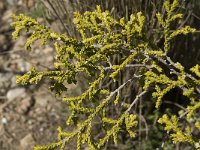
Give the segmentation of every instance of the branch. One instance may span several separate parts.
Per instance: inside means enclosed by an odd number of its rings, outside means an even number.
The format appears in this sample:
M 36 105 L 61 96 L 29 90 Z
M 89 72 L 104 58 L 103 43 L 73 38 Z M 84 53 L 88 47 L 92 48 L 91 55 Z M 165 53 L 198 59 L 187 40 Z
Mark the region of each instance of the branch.
M 130 109 L 135 105 L 133 104 L 137 104 L 136 103 L 139 99 L 141 97 L 148 92 L 146 91 L 141 92 L 139 95 L 136 96 L 136 97 L 127 110 L 128 111 L 132 110 Z
M 145 67 L 149 69 L 149 68 L 153 68 L 152 67 L 147 65 L 141 64 L 129 64 L 125 66 L 125 68 L 138 67 Z M 104 70 L 111 70 L 112 68 L 112 66 L 108 67 L 105 67 Z

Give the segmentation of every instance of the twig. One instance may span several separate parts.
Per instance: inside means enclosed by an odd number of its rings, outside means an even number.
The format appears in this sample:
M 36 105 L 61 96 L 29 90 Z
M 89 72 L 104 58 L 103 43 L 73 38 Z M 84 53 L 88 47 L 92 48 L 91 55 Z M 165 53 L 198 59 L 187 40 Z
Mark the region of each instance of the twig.
M 176 69 L 176 63 L 173 62 L 170 57 L 166 57 L 166 60 L 169 61 L 170 64 L 173 65 Z M 193 80 L 198 80 L 190 74 L 188 73 L 186 73 L 186 76 Z
M 129 64 L 125 66 L 125 68 L 138 67 L 144 67 L 148 68 L 152 67 L 147 65 L 141 64 Z M 105 67 L 104 70 L 111 70 L 112 68 L 112 66 L 108 67 Z
M 136 96 L 136 97 L 129 107 L 127 111 L 130 111 L 131 109 L 136 103 L 139 99 L 141 97 L 148 92 L 146 91 L 141 92 L 139 95 Z
M 148 138 L 148 132 L 149 130 L 148 125 L 143 115 L 140 116 L 143 121 L 145 125 L 145 129 L 144 129 L 146 133 L 146 141 Z M 141 129 L 140 129 L 141 131 L 143 130 Z
M 62 19 L 59 15 L 58 13 L 51 2 L 49 1 L 51 0 L 47 0 L 47 2 L 51 7 L 54 12 L 63 26 L 67 33 L 68 31 L 68 30 L 64 23 Z
M 187 111 L 187 109 L 177 103 L 172 102 L 168 101 L 164 101 L 163 103 L 171 104 L 176 106 L 184 110 L 185 111 Z
M 170 70 L 172 72 L 178 76 L 181 74 L 174 69 L 175 68 L 177 68 L 176 65 L 177 64 L 173 62 L 170 57 L 166 56 L 166 60 L 165 60 L 161 58 L 156 58 L 156 59 L 166 65 Z M 189 73 L 185 73 L 186 77 L 187 77 L 193 80 L 193 81 L 198 80 L 190 74 Z M 198 88 L 196 88 L 197 93 L 200 94 L 200 89 Z M 182 89 L 183 89 L 184 92 L 187 88 L 179 87 Z M 173 66 L 174 68 L 170 67 Z M 168 60 L 169 64 L 167 62 Z

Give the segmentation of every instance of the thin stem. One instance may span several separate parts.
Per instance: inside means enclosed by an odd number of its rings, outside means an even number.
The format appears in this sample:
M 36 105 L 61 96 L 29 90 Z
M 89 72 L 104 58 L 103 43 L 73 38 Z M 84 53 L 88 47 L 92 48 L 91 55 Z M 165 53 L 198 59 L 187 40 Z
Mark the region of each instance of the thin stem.
M 56 15 L 63 26 L 67 33 L 68 33 L 68 30 L 65 25 L 62 19 L 59 15 L 52 3 L 51 4 L 50 0 L 47 0 L 48 3 L 51 7 Z

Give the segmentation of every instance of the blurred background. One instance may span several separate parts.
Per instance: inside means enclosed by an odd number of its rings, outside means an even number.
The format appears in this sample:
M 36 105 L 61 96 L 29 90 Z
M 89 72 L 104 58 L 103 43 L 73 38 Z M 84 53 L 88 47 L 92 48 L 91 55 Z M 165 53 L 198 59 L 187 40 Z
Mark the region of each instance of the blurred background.
M 0 150 L 25 150 L 32 149 L 33 145 L 38 144 L 46 144 L 55 140 L 57 134 L 56 129 L 58 125 L 65 125 L 65 121 L 67 114 L 66 106 L 62 104 L 59 98 L 54 95 L 49 89 L 47 85 L 49 81 L 44 81 L 37 86 L 31 85 L 24 86 L 16 85 L 16 75 L 21 75 L 28 71 L 33 66 L 42 69 L 51 69 L 53 66 L 55 51 L 53 47 L 50 43 L 42 47 L 35 43 L 32 48 L 32 52 L 24 50 L 24 45 L 27 35 L 23 35 L 15 41 L 12 40 L 12 35 L 13 28 L 9 25 L 12 21 L 12 15 L 23 13 L 35 19 L 39 22 L 47 26 L 57 33 L 65 33 L 69 36 L 74 37 L 79 39 L 80 37 L 72 21 L 74 11 L 86 12 L 84 11 L 94 10 L 96 5 L 101 5 L 102 10 L 109 10 L 116 19 L 123 17 L 128 20 L 130 14 L 142 11 L 146 18 L 147 39 L 154 44 L 159 47 L 163 46 L 162 30 L 155 19 L 156 12 L 166 13 L 162 7 L 163 1 L 151 0 L 88 0 L 84 1 L 76 0 L 1 0 L 0 3 Z M 117 147 L 109 147 L 106 149 L 117 149 L 121 150 L 130 149 L 138 149 L 153 150 L 157 148 L 162 144 L 164 133 L 161 132 L 159 128 L 154 125 L 157 118 L 157 114 L 152 112 L 154 105 L 147 103 L 142 106 L 144 110 L 143 114 L 149 117 L 143 118 L 145 128 L 140 133 L 138 138 L 133 141 L 126 139 Z M 175 62 L 179 62 L 188 69 L 196 64 L 200 64 L 200 31 L 193 35 L 189 35 L 185 37 L 178 37 L 173 43 L 169 55 Z M 186 25 L 190 25 L 198 30 L 200 29 L 200 1 L 196 0 L 184 0 L 181 4 L 177 11 L 181 12 L 185 15 L 179 24 L 174 23 L 172 29 L 180 28 Z M 84 82 L 79 82 L 78 85 L 69 85 L 67 94 L 72 95 L 80 94 L 84 88 Z M 186 145 L 177 145 L 174 147 L 171 142 L 166 142 L 166 150 L 175 149 L 191 149 Z M 183 99 L 179 90 L 175 90 L 173 94 L 175 94 L 177 99 Z M 175 100 L 171 105 L 169 97 L 169 106 L 181 103 Z M 73 141 L 69 149 L 76 149 Z M 183 101 L 181 105 L 185 105 Z

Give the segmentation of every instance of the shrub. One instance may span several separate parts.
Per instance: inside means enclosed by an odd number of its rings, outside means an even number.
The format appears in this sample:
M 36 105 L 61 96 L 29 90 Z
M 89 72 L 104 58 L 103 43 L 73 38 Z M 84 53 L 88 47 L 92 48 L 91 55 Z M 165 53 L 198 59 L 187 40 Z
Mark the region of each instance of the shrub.
M 137 136 L 137 128 L 141 129 L 141 108 L 141 104 L 155 103 L 155 108 L 159 112 L 157 121 L 162 125 L 167 132 L 174 143 L 187 143 L 196 149 L 200 149 L 200 144 L 196 135 L 200 129 L 200 123 L 197 115 L 200 104 L 199 100 L 200 68 L 198 64 L 188 70 L 178 62 L 174 62 L 168 55 L 173 39 L 180 35 L 183 36 L 197 31 L 189 26 L 183 27 L 175 30 L 171 30 L 172 23 L 182 18 L 182 14 L 176 11 L 179 4 L 179 0 L 175 0 L 171 3 L 166 0 L 163 5 L 167 13 L 163 14 L 157 13 L 156 17 L 157 21 L 163 32 L 164 42 L 160 48 L 148 39 L 147 33 L 148 29 L 144 28 L 145 20 L 145 16 L 140 12 L 130 15 L 129 20 L 122 18 L 118 20 L 112 17 L 109 11 L 102 11 L 99 5 L 94 11 L 86 11 L 83 15 L 78 12 L 74 12 L 74 22 L 81 37 L 81 39 L 72 38 L 64 34 L 59 34 L 40 24 L 33 19 L 21 14 L 17 16 L 13 16 L 16 21 L 11 24 L 16 28 L 13 34 L 14 39 L 18 38 L 22 29 L 30 34 L 25 45 L 25 49 L 31 49 L 31 45 L 37 40 L 41 40 L 41 45 L 45 45 L 48 41 L 53 42 L 57 52 L 54 70 L 40 71 L 33 67 L 31 70 L 22 76 L 18 76 L 16 82 L 24 85 L 29 84 L 36 84 L 45 78 L 52 80 L 50 87 L 58 96 L 62 96 L 63 102 L 68 104 L 68 108 L 71 112 L 66 122 L 66 126 L 73 126 L 74 130 L 70 131 L 65 128 L 58 127 L 58 137 L 57 141 L 45 146 L 35 146 L 35 150 L 47 150 L 59 148 L 64 149 L 69 141 L 75 138 L 77 143 L 77 150 L 86 146 L 90 149 L 100 149 L 113 141 L 115 145 L 123 141 Z M 161 106 L 164 97 L 175 89 L 180 89 L 183 96 L 187 97 L 189 101 L 186 109 L 162 113 Z M 66 84 L 76 84 L 78 78 L 82 78 L 83 74 L 89 78 L 91 82 L 88 87 L 88 89 L 79 96 L 71 97 L 63 96 L 63 92 L 67 90 Z M 134 94 L 132 88 L 135 84 L 139 86 Z M 152 114 L 146 114 L 149 119 Z M 96 128 L 98 132 L 93 131 Z M 151 94 L 151 98 L 147 97 Z M 142 134 L 139 130 L 138 134 Z

